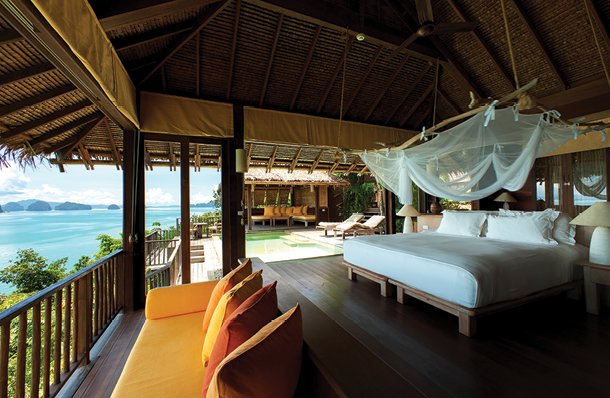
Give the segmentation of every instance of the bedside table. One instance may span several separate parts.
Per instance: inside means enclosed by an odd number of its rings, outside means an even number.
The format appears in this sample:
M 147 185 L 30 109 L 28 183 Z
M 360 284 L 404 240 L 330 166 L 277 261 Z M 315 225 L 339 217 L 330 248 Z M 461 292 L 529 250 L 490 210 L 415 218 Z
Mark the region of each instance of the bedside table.
M 579 260 L 575 264 L 583 267 L 584 275 L 584 282 L 586 305 L 587 312 L 593 314 L 598 315 L 600 310 L 600 291 L 598 287 L 598 284 L 610 286 L 610 265 L 603 265 L 590 262 L 586 260 Z

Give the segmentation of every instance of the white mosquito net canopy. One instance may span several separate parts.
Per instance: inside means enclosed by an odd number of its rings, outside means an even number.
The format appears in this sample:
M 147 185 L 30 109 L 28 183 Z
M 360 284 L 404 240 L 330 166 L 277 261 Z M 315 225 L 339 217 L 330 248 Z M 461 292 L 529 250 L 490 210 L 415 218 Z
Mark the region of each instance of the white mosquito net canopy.
M 411 181 L 430 195 L 461 201 L 469 201 L 484 198 L 503 188 L 510 191 L 519 190 L 524 184 L 536 158 L 554 150 L 581 132 L 574 126 L 559 125 L 553 123 L 560 115 L 555 111 L 532 115 L 520 114 L 512 108 L 496 110 L 491 107 L 485 113 L 481 112 L 457 126 L 438 134 L 435 138 L 416 147 L 399 150 L 388 150 L 375 153 L 365 153 L 360 155 L 364 162 L 382 185 L 397 195 L 403 204 L 412 204 L 412 192 Z

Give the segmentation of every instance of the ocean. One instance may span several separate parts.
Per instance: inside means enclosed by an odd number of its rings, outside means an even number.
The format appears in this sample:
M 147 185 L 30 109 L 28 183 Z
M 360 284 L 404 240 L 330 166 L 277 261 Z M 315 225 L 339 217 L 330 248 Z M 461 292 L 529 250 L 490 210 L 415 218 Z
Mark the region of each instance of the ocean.
M 122 228 L 123 210 L 118 210 L 95 209 L 82 211 L 14 212 L 0 214 L 0 269 L 5 268 L 11 260 L 16 258 L 18 250 L 31 248 L 50 261 L 68 257 L 66 265 L 67 269 L 71 269 L 74 264 L 83 255 L 93 256 L 98 250 L 99 241 L 95 239 L 98 234 L 106 234 L 119 239 Z M 160 222 L 163 229 L 167 229 L 171 226 L 176 226 L 176 218 L 180 218 L 180 206 L 170 207 L 146 207 L 146 229 L 151 229 L 154 222 Z M 191 214 L 201 214 L 214 210 L 211 208 L 197 208 L 191 207 Z M 0 293 L 9 293 L 13 291 L 10 285 L 0 283 Z

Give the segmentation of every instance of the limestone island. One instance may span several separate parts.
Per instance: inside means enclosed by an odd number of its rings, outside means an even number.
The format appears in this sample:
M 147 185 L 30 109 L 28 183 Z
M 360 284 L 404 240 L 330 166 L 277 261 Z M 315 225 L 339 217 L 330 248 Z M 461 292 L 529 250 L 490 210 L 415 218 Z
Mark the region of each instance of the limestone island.
M 57 211 L 76 210 L 91 210 L 93 206 L 89 205 L 88 205 L 70 202 L 65 202 L 65 203 L 58 205 L 53 208 Z
M 112 205 L 108 206 L 108 210 L 120 210 L 120 207 L 119 206 L 115 204 L 110 204 Z
M 51 211 L 52 209 L 50 205 L 47 202 L 43 201 L 36 201 L 28 206 L 27 211 Z

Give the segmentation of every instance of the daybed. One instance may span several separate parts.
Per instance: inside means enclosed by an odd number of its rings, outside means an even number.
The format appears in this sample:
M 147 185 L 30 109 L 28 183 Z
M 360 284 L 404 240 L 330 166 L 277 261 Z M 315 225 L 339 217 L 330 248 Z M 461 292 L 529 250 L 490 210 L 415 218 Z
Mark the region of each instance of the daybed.
M 582 272 L 580 267 L 574 267 L 574 262 L 588 257 L 588 249 L 574 242 L 575 229 L 569 225 L 570 216 L 555 214 L 547 230 L 529 232 L 522 228 L 536 228 L 535 223 L 547 217 L 547 225 L 552 211 L 545 213 L 497 216 L 471 212 L 448 217 L 446 212 L 438 230 L 420 233 L 361 237 L 344 244 L 344 263 L 348 268 L 348 278 L 354 280 L 360 275 L 380 283 L 382 295 L 387 296 L 391 294 L 393 287 L 397 287 L 397 298 L 402 304 L 405 295 L 416 297 L 459 317 L 459 332 L 470 337 L 476 333 L 476 316 L 488 314 L 526 302 L 573 289 L 582 285 Z M 479 236 L 488 222 L 486 237 Z
M 260 215 L 253 215 L 252 217 L 251 215 L 252 221 L 253 223 L 260 222 L 262 222 L 262 225 L 265 225 L 265 221 L 269 221 L 270 223 L 271 219 L 270 216 Z
M 324 235 L 326 236 L 328 231 L 331 230 L 331 231 L 335 228 L 342 224 L 341 222 L 321 222 L 315 227 L 318 229 L 324 229 Z M 356 213 L 357 214 L 353 214 L 342 223 L 348 223 L 359 222 L 364 216 L 364 214 Z

